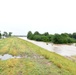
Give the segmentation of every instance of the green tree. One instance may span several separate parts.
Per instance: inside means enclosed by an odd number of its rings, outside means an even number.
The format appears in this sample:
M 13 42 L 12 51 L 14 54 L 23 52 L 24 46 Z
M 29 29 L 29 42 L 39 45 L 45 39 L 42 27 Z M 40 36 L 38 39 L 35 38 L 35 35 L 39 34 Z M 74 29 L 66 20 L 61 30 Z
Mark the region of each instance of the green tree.
M 0 30 L 0 40 L 2 36 L 1 31 Z
M 6 31 L 5 33 L 4 31 L 3 36 L 8 37 L 8 33 Z
M 52 42 L 53 38 L 53 35 L 51 34 L 49 35 L 48 36 L 49 42 Z
M 63 40 L 61 36 L 59 34 L 55 34 L 53 37 L 53 38 L 52 42 L 58 44 L 60 43 L 61 44 Z
M 41 38 L 41 36 L 39 35 L 35 35 L 34 34 L 33 39 L 37 41 L 42 41 Z
M 46 32 L 42 35 L 49 36 L 49 34 L 50 33 Z
M 33 37 L 33 35 L 31 31 L 29 31 L 27 35 L 28 40 L 29 39 L 32 39 Z
M 9 32 L 8 36 L 11 37 L 12 36 L 12 32 Z
M 49 42 L 49 40 L 48 36 L 46 36 L 42 35 L 41 38 L 41 40 L 45 42 Z
M 37 31 L 33 33 L 35 34 L 33 35 L 39 35 L 41 34 Z
M 72 37 L 76 39 L 76 33 L 73 33 Z

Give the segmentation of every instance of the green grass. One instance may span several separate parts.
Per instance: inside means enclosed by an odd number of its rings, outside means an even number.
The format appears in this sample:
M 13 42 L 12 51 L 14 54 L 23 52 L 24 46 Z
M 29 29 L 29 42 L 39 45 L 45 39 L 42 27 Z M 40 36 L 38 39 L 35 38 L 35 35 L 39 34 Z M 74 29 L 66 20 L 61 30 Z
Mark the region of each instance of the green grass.
M 73 60 L 71 61 L 76 62 L 76 56 L 70 56 L 72 57 L 68 57 L 68 59 Z
M 61 56 L 55 53 L 51 52 L 48 51 L 42 48 L 31 43 L 18 38 L 12 37 L 13 38 L 8 38 L 1 40 L 0 41 L 0 54 L 4 55 L 5 54 L 10 54 L 14 56 L 16 56 L 21 55 L 19 56 L 23 57 L 18 59 L 16 58 L 5 60 L 0 60 L 0 75 L 76 75 L 76 63 Z

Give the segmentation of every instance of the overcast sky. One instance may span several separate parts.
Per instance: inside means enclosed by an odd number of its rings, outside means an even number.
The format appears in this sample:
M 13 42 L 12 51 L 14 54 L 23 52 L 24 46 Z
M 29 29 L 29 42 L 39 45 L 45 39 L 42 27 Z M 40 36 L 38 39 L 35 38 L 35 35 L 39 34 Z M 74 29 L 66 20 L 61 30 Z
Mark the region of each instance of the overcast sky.
M 1 31 L 5 31 L 9 32 L 10 31 L 14 33 L 12 34 L 23 34 L 23 35 L 25 34 L 26 35 L 28 31 L 33 31 L 31 32 L 39 31 L 40 33 L 49 32 L 50 34 L 57 33 L 65 33 L 63 32 L 71 33 L 76 32 L 76 0 L 0 0 L 0 29 Z

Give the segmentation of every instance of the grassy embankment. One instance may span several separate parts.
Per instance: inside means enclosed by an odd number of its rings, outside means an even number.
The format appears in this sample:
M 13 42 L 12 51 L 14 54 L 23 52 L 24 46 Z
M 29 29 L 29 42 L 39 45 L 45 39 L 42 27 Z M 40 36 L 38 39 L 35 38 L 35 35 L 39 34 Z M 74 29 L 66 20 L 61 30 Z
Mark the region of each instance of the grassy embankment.
M 15 37 L 11 38 L 7 38 L 2 40 L 0 40 L 0 54 L 4 55 L 5 54 L 9 54 L 17 56 L 19 55 L 23 58 L 16 59 L 18 58 L 16 58 L 5 60 L 0 60 L 0 75 L 76 75 L 76 63 L 71 61 L 72 60 L 69 60 L 59 55 L 48 51 L 35 45 L 31 43 L 18 38 L 14 38 Z

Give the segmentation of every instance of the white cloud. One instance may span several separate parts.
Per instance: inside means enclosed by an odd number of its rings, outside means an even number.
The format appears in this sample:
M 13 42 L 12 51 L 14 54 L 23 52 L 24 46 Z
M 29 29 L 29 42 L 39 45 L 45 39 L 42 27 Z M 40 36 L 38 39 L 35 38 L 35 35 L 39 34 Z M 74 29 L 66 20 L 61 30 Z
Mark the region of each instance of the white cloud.
M 5 30 L 10 31 L 10 30 L 14 32 L 16 34 L 24 34 L 28 32 L 30 30 L 34 32 L 35 31 L 44 32 L 48 31 L 50 33 L 59 33 L 66 32 L 70 33 L 75 32 L 76 18 L 76 0 L 1 0 L 0 3 L 0 30 Z

